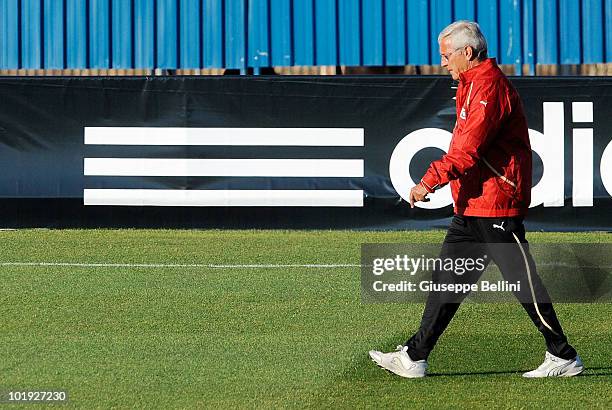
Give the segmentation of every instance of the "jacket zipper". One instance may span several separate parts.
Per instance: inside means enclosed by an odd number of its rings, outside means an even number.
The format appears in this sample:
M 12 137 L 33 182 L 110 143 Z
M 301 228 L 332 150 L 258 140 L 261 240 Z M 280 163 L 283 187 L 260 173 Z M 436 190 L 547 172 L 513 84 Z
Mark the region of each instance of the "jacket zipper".
M 473 86 L 473 82 L 471 82 L 470 85 L 469 91 L 468 93 L 466 105 L 466 109 L 469 110 L 470 100 L 470 98 Z

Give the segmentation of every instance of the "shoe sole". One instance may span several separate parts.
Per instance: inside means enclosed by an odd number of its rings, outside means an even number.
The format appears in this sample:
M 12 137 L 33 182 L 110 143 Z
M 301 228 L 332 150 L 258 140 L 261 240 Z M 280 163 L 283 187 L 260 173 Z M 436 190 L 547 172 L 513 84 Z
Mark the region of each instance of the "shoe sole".
M 527 376 L 523 375 L 524 378 L 540 378 L 561 377 L 573 377 L 578 375 L 584 372 L 584 366 L 579 366 L 581 367 L 573 367 L 561 374 L 557 375 L 553 375 L 533 376 Z

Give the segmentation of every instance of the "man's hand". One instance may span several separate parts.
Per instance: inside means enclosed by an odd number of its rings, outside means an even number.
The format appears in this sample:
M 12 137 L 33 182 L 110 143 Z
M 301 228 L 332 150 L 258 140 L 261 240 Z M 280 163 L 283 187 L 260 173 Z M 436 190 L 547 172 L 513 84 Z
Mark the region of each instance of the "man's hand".
M 419 184 L 415 186 L 410 190 L 409 199 L 410 204 L 411 208 L 414 208 L 414 203 L 420 201 L 426 202 L 430 199 L 426 198 L 428 192 L 421 184 Z

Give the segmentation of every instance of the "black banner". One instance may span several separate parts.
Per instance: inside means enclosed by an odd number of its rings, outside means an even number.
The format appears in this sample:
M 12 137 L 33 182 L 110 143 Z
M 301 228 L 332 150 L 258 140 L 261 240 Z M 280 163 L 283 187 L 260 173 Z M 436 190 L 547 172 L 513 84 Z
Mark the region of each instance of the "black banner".
M 404 200 L 414 181 L 418 181 L 431 160 L 438 158 L 448 146 L 455 119 L 453 82 L 447 77 L 258 77 L 0 78 L 0 159 L 4 167 L 0 177 L 0 206 L 3 226 L 143 226 L 166 227 L 420 229 L 446 227 L 452 210 L 449 187 L 432 194 L 431 201 L 412 211 Z M 525 104 L 535 157 L 533 199 L 527 223 L 530 229 L 561 230 L 609 230 L 612 200 L 612 122 L 609 111 L 612 104 L 612 80 L 605 78 L 513 78 Z

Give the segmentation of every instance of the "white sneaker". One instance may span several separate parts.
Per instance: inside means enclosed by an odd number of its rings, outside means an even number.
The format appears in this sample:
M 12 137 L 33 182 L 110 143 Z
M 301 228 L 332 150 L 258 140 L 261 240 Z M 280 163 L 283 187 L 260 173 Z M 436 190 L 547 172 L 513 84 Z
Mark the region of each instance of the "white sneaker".
M 412 361 L 407 353 L 407 347 L 399 345 L 396 352 L 384 353 L 373 350 L 369 351 L 369 354 L 372 360 L 379 366 L 399 376 L 407 378 L 417 378 L 424 377 L 428 366 L 426 360 Z
M 577 355 L 574 359 L 566 360 L 555 356 L 548 352 L 546 352 L 544 361 L 537 369 L 523 374 L 523 377 L 530 378 L 557 377 L 568 377 L 575 376 L 583 372 L 584 366 L 581 358 Z

